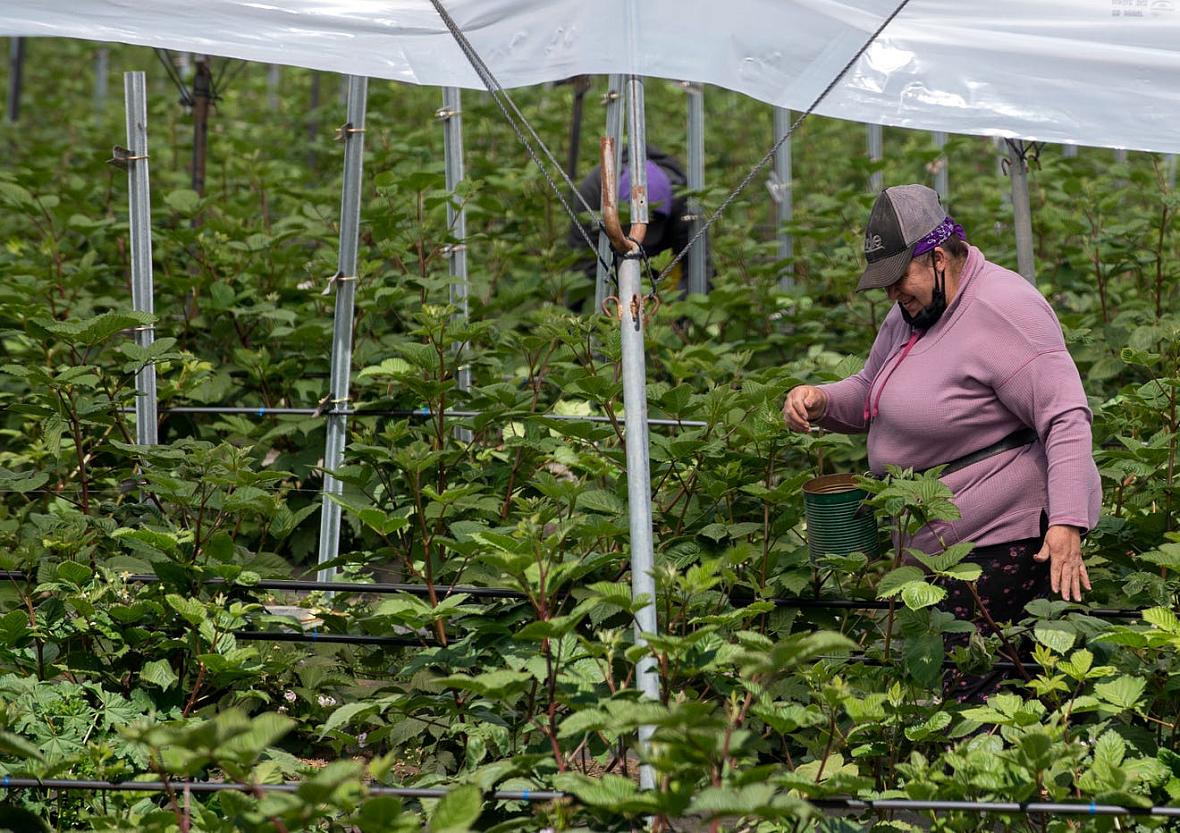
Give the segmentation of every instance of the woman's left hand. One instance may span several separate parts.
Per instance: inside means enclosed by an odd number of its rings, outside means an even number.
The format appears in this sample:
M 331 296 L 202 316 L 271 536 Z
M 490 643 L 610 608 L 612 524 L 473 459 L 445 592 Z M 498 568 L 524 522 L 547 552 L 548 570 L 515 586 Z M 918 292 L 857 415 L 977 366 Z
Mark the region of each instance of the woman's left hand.
M 1042 548 L 1034 557 L 1039 562 L 1050 561 L 1051 588 L 1053 592 L 1060 592 L 1063 600 L 1080 602 L 1082 598 L 1081 589 L 1092 590 L 1081 552 L 1081 537 L 1079 528 L 1066 525 L 1055 525 L 1048 528 Z

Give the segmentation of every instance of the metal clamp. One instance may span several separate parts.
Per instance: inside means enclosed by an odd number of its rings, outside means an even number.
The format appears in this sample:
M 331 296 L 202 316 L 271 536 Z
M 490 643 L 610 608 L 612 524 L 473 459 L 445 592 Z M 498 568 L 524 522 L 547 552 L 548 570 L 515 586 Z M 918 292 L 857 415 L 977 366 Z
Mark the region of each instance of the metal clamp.
M 357 134 L 361 134 L 365 132 L 365 128 L 357 128 L 352 126 L 351 121 L 335 129 L 335 141 L 345 141 L 350 135 Z
M 608 105 L 621 98 L 621 93 L 617 90 L 609 90 L 602 95 L 601 104 Z
M 1025 172 L 1034 167 L 1040 170 L 1040 154 L 1046 143 L 1033 141 L 1025 143 L 1021 140 L 1016 140 L 1005 138 L 1005 143 L 1016 155 L 1023 165 Z M 1001 170 L 1006 176 L 1009 172 L 1011 160 L 1006 156 L 1001 159 Z
M 661 305 L 660 297 L 654 294 L 646 296 L 633 294 L 629 305 L 631 317 L 637 327 L 641 319 L 645 326 L 651 322 Z M 621 321 L 624 316 L 624 305 L 619 297 L 612 295 L 604 299 L 601 306 L 601 310 L 608 319 Z
M 783 204 L 786 194 L 791 190 L 791 182 L 780 180 L 776 172 L 772 171 L 767 178 L 766 185 L 772 199 L 777 204 Z
M 358 280 L 357 276 L 347 276 L 343 275 L 338 271 L 337 273 L 329 277 L 327 284 L 321 294 L 326 296 L 330 294 L 333 287 L 336 283 L 352 281 L 356 281 Z
M 443 256 L 448 257 L 455 254 L 467 251 L 467 245 L 464 243 L 458 243 L 454 244 L 446 244 L 442 246 L 440 252 Z
M 447 121 L 461 114 L 461 110 L 455 108 L 443 107 L 435 111 L 434 116 L 435 119 L 441 121 Z
M 145 160 L 149 158 L 148 154 L 137 155 L 125 147 L 115 145 L 112 149 L 112 158 L 107 160 L 107 164 L 111 165 L 125 171 L 129 169 L 129 162 Z

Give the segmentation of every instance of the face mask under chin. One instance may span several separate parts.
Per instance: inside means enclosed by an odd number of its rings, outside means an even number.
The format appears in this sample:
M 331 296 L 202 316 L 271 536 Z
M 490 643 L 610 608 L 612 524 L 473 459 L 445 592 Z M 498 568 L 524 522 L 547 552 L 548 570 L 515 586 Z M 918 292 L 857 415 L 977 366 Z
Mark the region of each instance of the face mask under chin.
M 945 311 L 947 306 L 945 291 L 945 272 L 936 273 L 931 303 L 923 308 L 918 314 L 912 315 L 899 303 L 899 308 L 903 318 L 912 328 L 923 331 L 927 330 L 934 326 Z

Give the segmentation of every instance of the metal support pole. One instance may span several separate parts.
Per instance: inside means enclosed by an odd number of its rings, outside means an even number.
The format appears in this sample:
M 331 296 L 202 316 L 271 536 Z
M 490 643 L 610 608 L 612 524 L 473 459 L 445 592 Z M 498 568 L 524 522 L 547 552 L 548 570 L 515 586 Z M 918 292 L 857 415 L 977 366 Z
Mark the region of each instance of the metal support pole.
M 880 162 L 883 158 L 883 129 L 881 125 L 869 124 L 867 128 L 867 149 L 870 162 Z M 884 187 L 883 183 L 884 179 L 883 172 L 875 169 L 870 175 L 869 186 L 871 193 L 875 195 L 881 192 Z
M 621 140 L 623 116 L 622 100 L 623 96 L 623 75 L 613 74 L 608 77 L 608 88 L 603 98 L 606 109 L 606 136 L 614 140 L 614 170 L 618 172 L 621 156 L 622 144 Z M 610 240 L 605 231 L 599 231 L 598 250 L 599 255 L 596 271 L 594 310 L 600 310 L 608 294 L 609 276 L 603 262 L 610 263 L 613 257 Z
M 784 226 L 793 220 L 793 198 L 791 140 L 787 139 L 780 145 L 775 153 L 773 173 L 768 185 L 775 208 L 775 224 L 778 241 L 778 259 L 785 262 L 793 258 L 793 237 Z M 776 143 L 790 130 L 792 115 L 790 111 L 776 106 L 773 110 L 773 125 L 774 139 Z M 788 290 L 794 286 L 794 263 L 785 265 L 779 281 L 779 289 Z
M 154 314 L 154 303 L 147 125 L 147 98 L 144 72 L 128 72 L 124 74 L 127 145 L 126 161 L 128 174 L 132 304 L 135 311 Z M 157 390 L 155 366 L 151 361 L 137 371 L 135 407 L 136 423 L 136 442 L 140 445 L 153 445 L 158 442 L 157 425 Z M 147 325 L 135 329 L 136 346 L 147 349 L 154 343 L 155 326 Z
M 269 64 L 267 68 L 267 96 L 268 108 L 272 111 L 278 111 L 280 104 L 280 91 L 282 72 L 281 66 L 276 64 Z
M 934 189 L 938 194 L 943 205 L 947 205 L 949 197 L 949 174 L 948 169 L 949 161 L 943 152 L 934 162 Z M 944 132 L 938 131 L 933 133 L 934 144 L 940 151 L 944 151 L 948 135 Z
M 347 122 L 341 129 L 341 137 L 345 145 L 339 245 L 338 270 L 331 282 L 336 292 L 330 376 L 329 406 L 323 467 L 324 477 L 319 546 L 318 563 L 323 564 L 338 557 L 342 508 L 328 496 L 343 494 L 343 485 L 332 473 L 343 464 L 347 427 L 347 415 L 339 412 L 348 410 L 358 252 L 367 86 L 367 78 L 351 76 L 348 88 Z M 333 567 L 319 569 L 318 581 L 333 581 L 337 572 Z
M 636 612 L 634 629 L 636 644 L 646 645 L 645 635 L 658 633 L 654 571 L 654 554 L 644 341 L 644 296 L 642 292 L 640 262 L 635 256 L 622 260 L 619 272 L 619 305 L 620 315 L 631 563 L 632 597 L 646 596 L 647 602 Z M 628 126 L 632 224 L 647 224 L 648 218 L 644 90 L 642 77 L 628 76 Z M 660 683 L 655 658 L 646 654 L 636 665 L 636 685 L 646 698 L 658 700 Z M 640 771 L 640 788 L 651 789 L 655 787 L 654 772 L 645 764 Z M 654 731 L 654 727 L 644 726 L 639 729 L 640 746 L 646 747 Z
M 1066 158 L 1076 158 L 1078 154 L 1078 149 L 1077 145 L 1063 145 L 1062 155 Z
M 687 187 L 691 192 L 698 193 L 704 189 L 705 152 L 704 145 L 704 90 L 702 84 L 689 82 L 683 86 L 687 95 L 687 150 L 688 154 Z M 703 237 L 690 250 L 687 256 L 687 288 L 689 293 L 706 294 L 708 290 L 706 273 L 707 253 L 707 241 Z M 691 218 L 689 239 L 695 238 L 702 223 L 700 198 L 693 196 L 688 207 Z
M 19 119 L 23 77 L 23 68 L 25 52 L 25 39 L 21 37 L 10 38 L 9 78 L 6 111 L 6 119 L 8 123 L 16 123 Z
M 465 208 L 456 204 L 455 190 L 465 178 L 460 89 L 446 86 L 443 90 L 443 108 L 438 114 L 443 123 L 444 143 L 445 184 L 452 197 L 447 207 L 448 227 L 456 243 L 451 246 L 449 254 L 449 268 L 452 279 L 450 286 L 450 303 L 457 308 L 456 321 L 465 326 L 469 316 L 468 301 L 469 287 L 468 282 Z M 463 364 L 458 368 L 457 383 L 459 391 L 468 392 L 471 388 L 471 371 L 469 365 Z M 470 429 L 460 429 L 455 433 L 462 442 L 471 443 L 472 435 Z M 455 345 L 461 356 L 470 346 L 464 342 Z
M 1007 143 L 1008 153 L 1008 174 L 1011 184 L 1011 198 L 1013 209 L 1013 218 L 1017 247 L 1018 272 L 1035 286 L 1036 282 L 1030 205 L 1028 185 L 1028 170 L 1024 155 L 1027 148 L 1025 141 L 1008 139 Z
M 95 57 L 95 74 L 93 95 L 95 112 L 100 115 L 105 111 L 108 96 L 109 82 L 109 49 L 104 47 L 97 50 Z
M 1115 151 L 1115 162 L 1119 164 L 1125 164 L 1128 160 L 1128 151 L 1124 148 L 1117 148 Z
M 204 197 L 208 139 L 208 120 L 212 98 L 212 75 L 208 56 L 202 55 L 197 58 L 193 84 L 193 124 L 192 173 L 192 189 Z

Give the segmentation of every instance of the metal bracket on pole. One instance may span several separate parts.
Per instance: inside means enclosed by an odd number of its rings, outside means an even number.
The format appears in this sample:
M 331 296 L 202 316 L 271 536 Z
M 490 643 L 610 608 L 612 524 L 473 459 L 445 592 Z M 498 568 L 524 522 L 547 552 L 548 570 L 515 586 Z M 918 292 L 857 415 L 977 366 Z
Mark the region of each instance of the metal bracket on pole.
M 154 314 L 148 147 L 147 134 L 147 99 L 144 72 L 126 72 L 124 76 L 127 148 L 114 148 L 114 162 L 128 173 L 132 303 L 134 311 Z M 154 363 L 149 362 L 137 371 L 135 407 L 136 421 L 136 442 L 140 445 L 153 445 L 158 442 L 157 425 L 157 383 Z M 135 336 L 137 346 L 146 349 L 154 343 L 154 327 L 136 327 Z
M 612 171 L 617 172 L 620 164 L 622 143 L 622 99 L 623 75 L 611 74 L 608 80 L 608 90 L 602 99 L 606 109 L 606 136 L 613 140 L 613 160 Z M 612 258 L 611 252 L 612 248 L 610 239 L 605 232 L 600 232 L 598 243 L 598 259 L 596 270 L 594 309 L 600 309 L 608 294 L 609 275 L 604 263 L 610 263 Z M 608 175 L 605 166 L 600 169 L 603 179 Z M 617 186 L 617 180 L 611 183 L 613 193 Z
M 1035 286 L 1036 282 L 1028 182 L 1027 154 L 1035 146 L 1020 140 L 1006 139 L 1008 152 L 1007 165 L 1007 173 L 1010 178 L 1014 228 L 1016 239 L 1018 272 Z
M 367 78 L 351 76 L 348 81 L 347 122 L 339 135 L 344 143 L 344 179 L 342 191 L 338 266 L 337 279 L 333 282 L 336 292 L 331 359 L 329 401 L 332 406 L 327 413 L 323 489 L 318 560 L 320 565 L 338 558 L 342 508 L 329 497 L 342 494 L 344 485 L 331 473 L 343 464 L 347 430 L 347 408 L 349 394 L 358 253 L 367 87 Z M 337 572 L 334 568 L 320 568 L 317 576 L 320 581 L 333 581 Z
M 646 602 L 635 614 L 634 632 L 636 645 L 646 645 L 646 635 L 658 633 L 654 571 L 654 553 L 644 340 L 644 306 L 646 300 L 642 292 L 640 262 L 636 256 L 642 244 L 648 218 L 643 78 L 632 75 L 627 80 L 629 159 L 631 182 L 631 228 L 627 240 L 628 246 L 619 268 L 619 315 L 620 319 L 631 564 L 632 598 L 646 597 Z M 636 685 L 645 698 L 658 700 L 660 695 L 659 673 L 654 657 L 645 654 L 636 664 Z M 648 764 L 640 767 L 640 788 L 651 789 L 655 786 L 654 772 Z M 654 731 L 652 726 L 642 726 L 638 733 L 641 750 L 646 748 Z M 604 212 L 615 200 L 605 198 L 612 184 L 604 175 Z M 610 149 L 608 142 L 604 142 L 604 174 Z
M 778 256 L 781 261 L 787 261 L 793 258 L 793 236 L 784 228 L 793 218 L 793 203 L 791 141 L 788 139 L 780 144 L 775 154 L 773 173 L 767 184 L 774 204 L 776 234 L 778 238 Z M 773 111 L 773 130 L 776 143 L 790 131 L 791 115 L 789 110 L 775 107 Z M 793 263 L 784 269 L 779 282 L 779 289 L 786 290 L 794 287 Z
M 445 184 L 451 198 L 447 206 L 448 227 L 457 244 L 446 247 L 452 281 L 450 285 L 450 303 L 457 308 L 456 322 L 465 325 L 468 319 L 468 297 L 469 293 L 467 260 L 465 207 L 456 204 L 455 191 L 465 177 L 461 110 L 461 91 L 454 87 L 445 87 L 443 91 L 443 107 L 437 114 L 443 122 L 444 140 Z M 458 390 L 466 392 L 471 390 L 471 368 L 465 364 L 459 367 L 457 375 Z M 457 430 L 456 435 L 461 442 L 471 443 L 472 432 L 466 428 Z M 460 356 L 470 348 L 466 342 L 454 345 Z
M 704 188 L 704 93 L 703 84 L 686 82 L 682 85 L 687 95 L 687 147 L 688 153 L 687 186 L 692 194 L 688 208 L 691 219 L 688 239 L 694 239 L 702 224 L 701 209 L 698 195 Z M 703 236 L 687 253 L 687 288 L 689 293 L 706 294 L 708 290 L 706 275 L 707 251 L 707 241 Z
M 867 151 L 870 162 L 877 163 L 883 159 L 883 126 L 870 123 L 867 127 Z M 884 187 L 884 176 L 882 170 L 875 170 L 870 174 L 869 185 L 870 191 L 874 196 L 882 191 Z
M 949 197 L 949 174 L 948 170 L 949 162 L 944 152 L 933 162 L 934 188 L 944 206 L 948 205 Z M 947 135 L 944 131 L 933 132 L 933 141 L 936 148 L 943 152 L 947 141 Z

